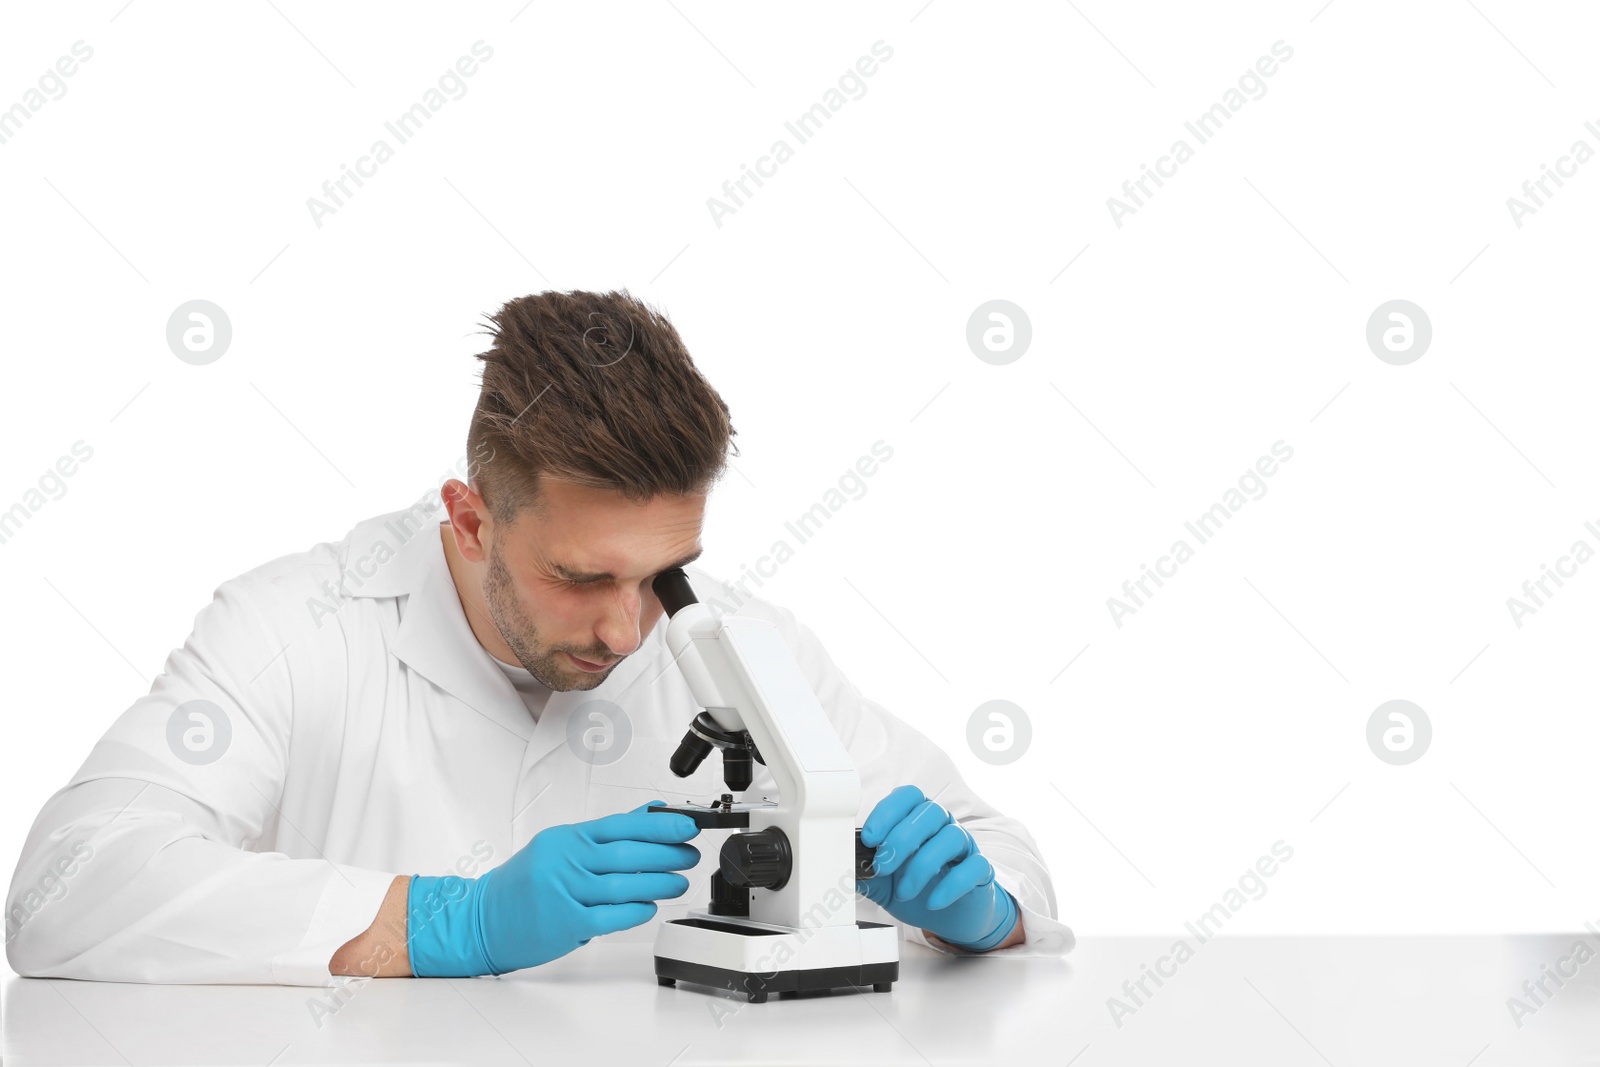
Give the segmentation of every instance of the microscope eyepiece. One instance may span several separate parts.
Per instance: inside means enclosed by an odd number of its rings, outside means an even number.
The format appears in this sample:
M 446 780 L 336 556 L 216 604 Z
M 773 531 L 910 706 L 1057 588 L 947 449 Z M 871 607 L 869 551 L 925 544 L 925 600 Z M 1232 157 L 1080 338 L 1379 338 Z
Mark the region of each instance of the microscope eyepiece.
M 677 613 L 682 607 L 699 602 L 682 567 L 675 567 L 661 572 L 652 580 L 652 588 L 665 610 L 669 618 Z

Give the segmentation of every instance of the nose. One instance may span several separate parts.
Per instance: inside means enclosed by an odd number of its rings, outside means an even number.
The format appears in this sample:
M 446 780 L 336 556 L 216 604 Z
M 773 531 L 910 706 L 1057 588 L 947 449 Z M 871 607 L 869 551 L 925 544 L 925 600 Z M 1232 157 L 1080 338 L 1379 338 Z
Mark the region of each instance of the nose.
M 642 599 L 637 592 L 618 592 L 595 631 L 596 636 L 610 652 L 612 658 L 621 658 L 634 652 L 642 642 L 640 631 L 640 619 L 642 608 Z

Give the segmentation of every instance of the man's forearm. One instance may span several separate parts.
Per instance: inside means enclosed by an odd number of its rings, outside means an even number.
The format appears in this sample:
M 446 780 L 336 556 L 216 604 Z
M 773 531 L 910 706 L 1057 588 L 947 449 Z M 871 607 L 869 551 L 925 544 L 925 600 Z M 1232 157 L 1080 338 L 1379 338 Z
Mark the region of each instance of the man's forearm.
M 407 908 L 410 880 L 408 876 L 397 876 L 390 885 L 377 915 L 368 929 L 339 948 L 329 962 L 329 974 L 377 977 L 406 977 L 412 975 L 407 946 Z

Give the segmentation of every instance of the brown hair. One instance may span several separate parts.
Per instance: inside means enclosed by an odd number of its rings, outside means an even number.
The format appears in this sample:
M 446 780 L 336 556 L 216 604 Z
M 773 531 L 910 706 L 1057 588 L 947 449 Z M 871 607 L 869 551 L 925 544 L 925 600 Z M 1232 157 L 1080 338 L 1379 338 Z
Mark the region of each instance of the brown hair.
M 708 491 L 725 469 L 734 431 L 726 404 L 696 368 L 668 316 L 635 299 L 625 290 L 612 292 L 552 291 L 512 299 L 489 318 L 492 347 L 475 357 L 483 362 L 480 394 L 468 432 L 469 477 L 496 522 L 511 524 L 524 507 L 540 508 L 538 476 L 545 474 L 588 487 L 612 490 L 641 503 L 659 494 L 686 495 Z

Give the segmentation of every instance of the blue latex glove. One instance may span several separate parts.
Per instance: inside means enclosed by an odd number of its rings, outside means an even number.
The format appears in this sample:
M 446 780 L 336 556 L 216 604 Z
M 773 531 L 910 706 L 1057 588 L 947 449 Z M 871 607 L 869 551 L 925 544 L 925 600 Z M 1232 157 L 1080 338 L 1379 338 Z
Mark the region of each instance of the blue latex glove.
M 639 925 L 656 915 L 655 899 L 680 896 L 689 886 L 688 878 L 672 871 L 691 869 L 700 861 L 700 851 L 686 842 L 700 832 L 691 817 L 676 813 L 650 813 L 645 810 L 659 798 L 633 810 L 589 821 L 548 827 L 501 865 L 476 878 L 413 876 L 409 882 L 407 942 L 413 976 L 423 977 L 498 974 L 542 964 L 581 947 L 594 937 Z
M 977 952 L 990 950 L 1010 936 L 1020 915 L 1015 900 L 995 879 L 995 871 L 972 837 L 945 808 L 926 798 L 917 787 L 903 784 L 878 802 L 860 831 L 863 844 L 877 849 L 872 878 L 856 882 L 858 891 L 873 900 L 898 920 L 931 932 L 955 946 Z

